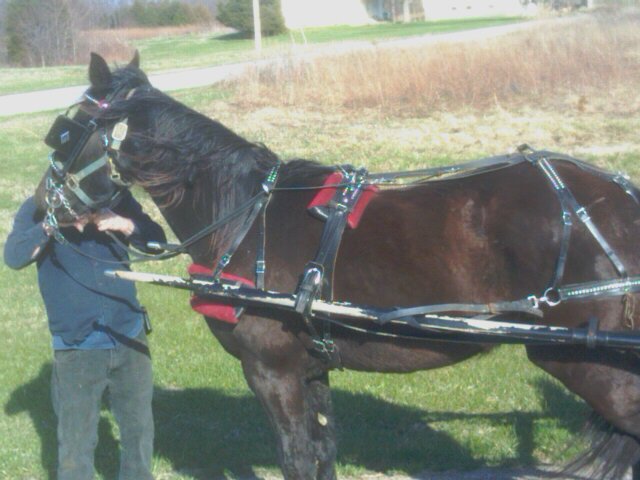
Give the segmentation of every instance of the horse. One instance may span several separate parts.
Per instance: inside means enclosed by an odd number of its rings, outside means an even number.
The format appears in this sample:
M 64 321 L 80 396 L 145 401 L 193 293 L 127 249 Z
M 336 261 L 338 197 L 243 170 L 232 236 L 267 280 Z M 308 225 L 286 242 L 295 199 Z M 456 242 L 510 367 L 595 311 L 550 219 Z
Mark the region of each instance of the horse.
M 435 181 L 418 181 L 373 193 L 357 227 L 344 230 L 332 269 L 331 300 L 378 307 L 453 304 L 489 304 L 545 291 L 558 269 L 558 258 L 563 256 L 562 281 L 570 284 L 618 278 L 621 272 L 585 222 L 566 222 L 567 215 L 548 175 L 532 162 L 524 161 L 498 168 L 488 168 Z M 316 252 L 325 224 L 309 214 L 307 207 L 335 168 L 309 160 L 293 159 L 284 162 L 266 146 L 248 141 L 221 124 L 189 108 L 151 86 L 140 66 L 138 53 L 128 65 L 112 70 L 101 56 L 93 53 L 89 66 L 90 86 L 79 107 L 99 125 L 75 160 L 75 170 L 83 168 L 118 125 L 125 121 L 128 131 L 111 162 L 86 179 L 85 191 L 104 190 L 104 177 L 115 173 L 127 184 L 139 184 L 148 192 L 181 243 L 220 218 L 231 219 L 223 226 L 191 242 L 187 251 L 195 264 L 215 266 L 234 243 L 240 242 L 225 271 L 246 278 L 252 277 L 262 234 L 265 246 L 265 287 L 272 291 L 293 292 L 301 285 L 301 275 Z M 286 479 L 334 479 L 337 452 L 329 373 L 336 365 L 314 349 L 314 330 L 323 328 L 316 321 L 304 322 L 299 312 L 248 306 L 235 325 L 207 317 L 208 327 L 226 351 L 239 360 L 248 385 L 263 406 L 276 436 L 279 465 Z M 609 428 L 576 464 L 598 463 L 592 478 L 618 478 L 640 459 L 640 366 L 636 353 L 575 345 L 533 344 L 526 345 L 528 358 L 584 400 Z M 333 325 L 329 331 L 341 368 L 371 372 L 400 373 L 448 366 L 494 348 L 490 342 L 454 342 L 408 335 L 404 327 L 391 325 L 354 330 L 342 325 Z M 570 190 L 630 276 L 640 274 L 637 240 L 640 236 L 640 213 L 635 186 L 626 187 L 573 161 L 552 160 L 552 171 Z M 612 331 L 632 331 L 638 324 L 640 312 L 629 308 L 638 298 L 633 294 L 614 296 L 541 304 L 542 324 L 569 327 L 586 326 L 590 317 L 597 317 L 600 326 Z M 247 222 L 251 209 L 237 209 L 264 189 L 264 181 L 277 167 L 279 172 L 265 209 L 264 235 L 258 222 Z M 80 201 L 68 192 L 68 202 L 72 207 Z M 565 248 L 566 229 L 571 232 L 570 248 Z

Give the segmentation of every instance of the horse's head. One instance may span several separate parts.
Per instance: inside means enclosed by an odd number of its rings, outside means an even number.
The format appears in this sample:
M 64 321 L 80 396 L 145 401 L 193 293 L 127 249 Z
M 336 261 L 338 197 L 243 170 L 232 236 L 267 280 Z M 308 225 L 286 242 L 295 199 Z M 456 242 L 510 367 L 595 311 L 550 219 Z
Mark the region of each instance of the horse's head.
M 112 105 L 130 96 L 137 88 L 150 85 L 147 78 L 139 69 L 139 57 L 137 52 L 129 65 L 112 73 L 104 59 L 96 54 L 92 54 L 89 69 L 90 86 L 77 103 L 71 106 L 65 114 L 58 116 L 45 138 L 45 143 L 54 150 L 49 157 L 49 167 L 36 191 L 36 200 L 42 211 L 47 212 L 47 220 L 54 225 L 70 223 L 77 217 L 115 204 L 128 183 L 121 175 L 117 165 L 122 143 L 127 139 L 127 117 L 118 118 L 108 113 Z

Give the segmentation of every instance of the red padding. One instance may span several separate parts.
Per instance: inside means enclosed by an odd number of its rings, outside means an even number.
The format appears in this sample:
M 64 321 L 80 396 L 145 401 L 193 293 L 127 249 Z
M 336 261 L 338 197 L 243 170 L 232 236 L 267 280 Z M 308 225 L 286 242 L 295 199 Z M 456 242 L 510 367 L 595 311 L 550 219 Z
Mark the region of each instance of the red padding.
M 380 189 L 374 185 L 370 185 L 365 187 L 358 200 L 348 217 L 347 223 L 350 228 L 355 229 L 358 225 L 361 218 L 367 206 L 371 200 Z M 338 187 L 330 187 L 322 188 L 309 204 L 307 208 L 310 209 L 317 207 L 322 207 L 328 204 L 334 196 Z M 323 185 L 338 185 L 342 182 L 343 176 L 341 172 L 335 172 L 328 176 Z
M 237 324 L 239 320 L 238 313 L 240 309 L 231 305 L 216 302 L 209 299 L 201 298 L 196 295 L 192 295 L 190 302 L 192 308 L 197 312 L 208 317 L 232 324 Z M 212 276 L 212 270 L 205 266 L 197 264 L 191 264 L 188 269 L 189 275 L 195 275 Z M 220 276 L 222 279 L 246 285 L 251 287 L 255 287 L 254 282 L 239 276 L 223 272 Z

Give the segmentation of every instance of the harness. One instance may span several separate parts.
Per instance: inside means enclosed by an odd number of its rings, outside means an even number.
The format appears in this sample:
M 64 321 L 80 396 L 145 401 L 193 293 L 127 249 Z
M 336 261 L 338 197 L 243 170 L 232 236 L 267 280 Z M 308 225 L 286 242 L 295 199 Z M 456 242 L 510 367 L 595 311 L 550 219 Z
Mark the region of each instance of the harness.
M 620 295 L 637 291 L 640 286 L 640 276 L 630 277 L 623 263 L 591 218 L 586 208 L 579 203 L 549 160 L 549 152 L 536 152 L 526 145 L 522 145 L 519 149 L 522 153 L 529 151 L 529 155 L 525 154 L 524 158 L 540 169 L 549 181 L 559 200 L 562 210 L 563 229 L 560 250 L 556 263 L 555 271 L 549 286 L 540 298 L 530 297 L 536 306 L 540 303 L 553 307 L 566 300 L 586 298 L 607 295 Z M 573 217 L 577 217 L 579 221 L 583 223 L 610 261 L 620 278 L 613 280 L 597 281 L 572 285 L 560 286 L 562 280 L 567 259 L 573 223 Z M 581 168 L 586 169 L 617 184 L 640 205 L 640 200 L 628 177 L 620 173 L 613 175 L 585 163 L 562 155 L 562 159 L 568 160 Z
M 99 129 L 97 118 L 82 114 L 88 120 L 82 123 L 69 116 L 71 109 L 86 100 L 97 105 L 102 110 L 108 108 L 110 102 L 122 92 L 118 90 L 101 102 L 85 93 L 77 103 L 69 107 L 65 113 L 57 117 L 45 138 L 45 143 L 54 150 L 48 156 L 50 168 L 45 179 L 45 200 L 47 207 L 45 221 L 59 242 L 67 243 L 60 231 L 56 215 L 56 210 L 63 207 L 73 218 L 78 216 L 66 196 L 65 188 L 72 193 L 88 208 L 95 209 L 106 204 L 110 206 L 117 202 L 124 189 L 131 185 L 123 181 L 116 167 L 116 162 L 122 143 L 126 137 L 128 128 L 126 118 L 115 124 L 109 136 L 105 127 L 102 136 L 103 154 L 78 171 L 72 172 L 72 168 L 87 145 L 90 139 Z M 94 198 L 83 189 L 81 182 L 108 164 L 110 168 L 109 177 L 116 187 L 108 198 Z M 134 89 L 128 92 L 127 97 L 133 94 Z
M 313 302 L 320 297 L 328 301 L 333 301 L 333 277 L 335 264 L 340 243 L 350 215 L 363 194 L 365 187 L 367 173 L 365 169 L 354 169 L 349 166 L 340 167 L 341 188 L 337 188 L 332 198 L 324 205 L 312 203 L 310 207 L 312 212 L 324 220 L 325 224 L 316 254 L 313 260 L 307 263 L 296 291 L 294 308 L 302 317 L 312 338 L 313 351 L 333 366 L 340 365 L 339 354 L 330 335 L 330 321 L 322 321 L 322 333 L 318 332 L 312 321 L 313 316 L 311 310 Z
M 363 309 L 333 302 L 333 279 L 335 264 L 343 234 L 348 225 L 355 229 L 366 205 L 382 186 L 408 186 L 415 182 L 402 183 L 407 179 L 418 178 L 432 181 L 465 177 L 527 162 L 536 167 L 548 180 L 560 203 L 562 214 L 562 233 L 559 252 L 552 277 L 541 296 L 533 293 L 522 299 L 488 304 L 442 304 L 389 309 L 362 316 L 380 326 L 389 324 L 410 326 L 426 330 L 437 324 L 439 329 L 456 332 L 464 322 L 473 323 L 475 329 L 504 330 L 514 339 L 514 330 L 527 330 L 520 338 L 536 338 L 537 327 L 490 321 L 497 315 L 516 312 L 541 317 L 541 306 L 554 307 L 565 301 L 640 293 L 640 276 L 629 276 L 624 264 L 590 217 L 586 207 L 579 203 L 554 166 L 552 160 L 562 160 L 615 183 L 640 206 L 640 195 L 625 175 L 609 173 L 569 156 L 545 151 L 536 151 L 525 145 L 518 148 L 519 154 L 496 156 L 456 165 L 403 172 L 372 174 L 348 165 L 337 167 L 324 186 L 316 187 L 321 191 L 309 206 L 309 212 L 325 222 L 314 258 L 306 264 L 292 300 L 292 307 L 303 319 L 311 340 L 310 350 L 331 367 L 340 367 L 340 356 L 331 336 L 331 324 L 372 334 L 406 338 L 400 334 L 384 332 L 343 322 L 339 318 L 347 313 L 350 318 L 358 318 Z M 69 110 L 56 119 L 44 142 L 55 150 L 49 158 L 51 168 L 45 184 L 47 209 L 45 221 L 52 229 L 56 240 L 65 244 L 55 214 L 57 208 L 65 208 L 72 216 L 77 216 L 65 194 L 65 187 L 89 208 L 96 208 L 106 200 L 112 205 L 128 184 L 122 180 L 116 166 L 120 148 L 127 134 L 127 118 L 117 122 L 108 136 L 106 126 L 102 137 L 104 153 L 79 171 L 71 173 L 71 168 L 99 127 L 95 117 L 82 124 L 69 117 Z M 247 215 L 230 245 L 210 273 L 197 268 L 190 269 L 195 281 L 204 275 L 233 296 L 234 289 L 253 283 L 223 272 L 254 223 L 259 220 L 253 296 L 273 299 L 280 294 L 265 291 L 265 246 L 267 209 L 273 192 L 292 189 L 276 187 L 280 166 L 279 162 L 268 172 L 259 192 L 224 217 L 207 226 L 178 245 L 150 243 L 148 247 L 165 251 L 151 256 L 135 252 L 137 258 L 119 263 L 164 259 L 186 252 L 187 248 L 235 219 Z M 575 218 L 583 224 L 604 252 L 616 271 L 618 278 L 567 285 L 562 284 Z M 118 187 L 109 199 L 94 199 L 82 189 L 81 182 L 106 165 L 110 166 L 110 180 Z M 613 337 L 608 332 L 606 340 L 598 337 L 597 322 L 592 320 L 585 334 L 587 347 L 605 344 Z M 98 101 L 86 94 L 82 97 L 104 109 L 121 92 L 116 92 L 104 101 Z M 231 311 L 223 320 L 233 322 L 243 313 L 242 308 Z M 448 312 L 463 312 L 471 317 L 461 319 L 439 315 Z M 576 334 L 550 326 L 559 337 Z M 112 236 L 119 245 L 130 253 L 131 249 Z M 204 306 L 195 295 L 191 303 Z M 629 339 L 618 339 L 623 343 Z
M 334 186 L 335 191 L 329 200 L 318 203 L 314 200 L 309 206 L 310 212 L 325 222 L 315 256 L 305 267 L 293 297 L 293 309 L 301 315 L 311 339 L 311 351 L 332 367 L 340 367 L 340 355 L 331 336 L 331 325 L 336 324 L 344 327 L 376 334 L 381 334 L 365 327 L 357 327 L 340 321 L 329 308 L 319 316 L 314 304 L 333 304 L 332 281 L 337 254 L 349 216 L 365 193 L 375 194 L 380 186 L 397 184 L 399 179 L 415 177 L 434 179 L 467 177 L 478 173 L 492 171 L 527 162 L 536 167 L 548 180 L 560 203 L 563 226 L 559 252 L 552 277 L 543 295 L 532 294 L 518 300 L 484 304 L 443 304 L 391 309 L 372 318 L 379 325 L 392 324 L 428 328 L 417 319 L 421 316 L 461 311 L 472 316 L 468 321 L 485 322 L 497 315 L 517 312 L 542 318 L 541 306 L 554 307 L 565 301 L 640 292 L 640 276 L 629 276 L 623 263 L 590 217 L 586 208 L 579 203 L 554 166 L 552 160 L 566 161 L 617 184 L 640 205 L 638 194 L 627 177 L 620 173 L 611 174 L 569 156 L 545 151 L 535 151 L 525 144 L 518 149 L 520 154 L 497 156 L 453 166 L 431 168 L 407 172 L 395 172 L 380 174 L 370 174 L 364 169 L 356 169 L 350 166 L 337 167 L 338 176 L 331 175 L 328 181 L 338 181 Z M 619 278 L 566 285 L 562 284 L 575 217 L 582 222 L 615 268 Z M 262 260 L 256 260 L 256 270 L 264 279 L 264 230 L 260 229 L 263 247 L 258 249 L 258 255 Z M 223 258 L 215 271 L 214 279 L 219 280 L 223 269 L 230 261 L 231 250 Z M 591 320 L 587 344 L 595 345 L 593 338 L 597 329 L 597 322 Z M 243 227 L 242 232 L 236 239 L 233 250 L 239 245 L 250 227 Z M 442 329 L 446 327 L 446 317 L 439 317 Z M 265 290 L 262 279 L 256 286 L 260 290 Z M 384 336 L 398 337 L 402 336 L 382 332 Z M 456 327 L 455 320 L 450 326 L 453 331 Z M 262 218 L 264 223 L 265 203 Z

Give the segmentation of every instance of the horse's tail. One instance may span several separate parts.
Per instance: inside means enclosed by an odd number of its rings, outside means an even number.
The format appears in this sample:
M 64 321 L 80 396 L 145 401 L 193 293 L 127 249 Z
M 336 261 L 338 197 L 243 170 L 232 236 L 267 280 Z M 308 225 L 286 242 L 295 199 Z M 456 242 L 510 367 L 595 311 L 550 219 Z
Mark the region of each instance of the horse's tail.
M 571 478 L 586 478 L 596 480 L 618 480 L 623 479 L 630 469 L 640 461 L 640 442 L 635 436 L 625 433 L 611 425 L 598 414 L 593 413 L 585 428 L 585 432 L 590 442 L 590 448 L 566 465 L 559 474 L 559 476 Z

